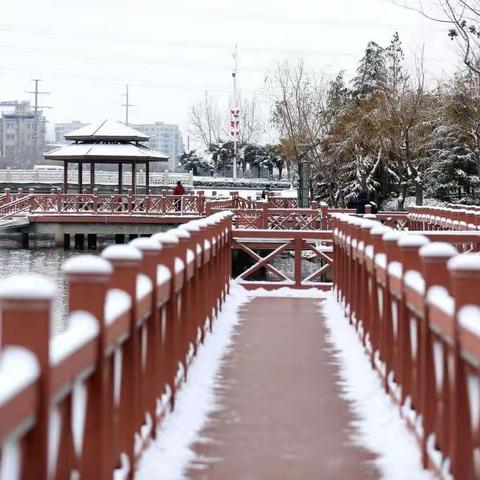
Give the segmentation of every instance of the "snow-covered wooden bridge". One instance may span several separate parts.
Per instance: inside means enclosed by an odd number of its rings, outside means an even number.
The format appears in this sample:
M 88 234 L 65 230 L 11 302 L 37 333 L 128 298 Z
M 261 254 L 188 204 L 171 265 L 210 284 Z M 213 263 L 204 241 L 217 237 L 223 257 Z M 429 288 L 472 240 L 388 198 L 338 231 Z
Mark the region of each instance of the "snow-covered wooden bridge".
M 50 337 L 50 315 L 55 292 L 50 279 L 34 275 L 16 275 L 0 283 L 0 404 L 1 478 L 54 479 L 191 478 L 429 478 L 426 470 L 443 478 L 480 479 L 479 449 L 480 385 L 480 303 L 477 296 L 480 279 L 480 218 L 475 209 L 417 208 L 404 215 L 356 216 L 350 213 L 329 211 L 320 229 L 232 229 L 232 213 L 219 211 L 161 234 L 106 248 L 100 256 L 81 255 L 64 264 L 69 289 L 67 326 L 61 334 Z M 256 264 L 232 282 L 231 251 L 242 247 Z M 301 253 L 309 249 L 323 262 L 313 274 L 302 273 Z M 271 262 L 285 250 L 293 253 L 293 278 Z M 250 278 L 261 267 L 270 274 L 268 281 L 259 282 Z M 333 271 L 333 284 L 324 277 L 327 271 Z

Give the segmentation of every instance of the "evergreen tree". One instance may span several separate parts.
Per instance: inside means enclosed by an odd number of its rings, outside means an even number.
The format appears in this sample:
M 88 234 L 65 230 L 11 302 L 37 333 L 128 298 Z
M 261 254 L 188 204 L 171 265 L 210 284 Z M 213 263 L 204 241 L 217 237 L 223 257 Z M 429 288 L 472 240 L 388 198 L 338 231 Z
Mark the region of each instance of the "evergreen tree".
M 381 47 L 375 42 L 369 42 L 364 55 L 357 69 L 357 74 L 352 81 L 353 87 L 353 92 L 354 96 L 360 96 L 364 97 L 376 94 L 382 88 L 386 81 L 387 74 L 385 62 L 385 49 Z
M 183 169 L 188 172 L 192 171 L 193 175 L 198 175 L 200 169 L 207 170 L 209 167 L 209 163 L 202 157 L 196 153 L 196 150 L 192 150 L 189 152 L 184 152 L 180 157 L 180 164 Z

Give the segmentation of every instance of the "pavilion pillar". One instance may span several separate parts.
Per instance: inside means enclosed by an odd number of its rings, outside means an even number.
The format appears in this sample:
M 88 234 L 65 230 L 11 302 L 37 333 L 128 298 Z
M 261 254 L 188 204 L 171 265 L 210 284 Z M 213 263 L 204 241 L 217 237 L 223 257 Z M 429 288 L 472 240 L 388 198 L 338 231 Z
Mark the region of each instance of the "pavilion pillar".
M 145 191 L 146 195 L 149 195 L 150 177 L 150 168 L 148 160 L 146 163 L 146 182 Z
M 83 188 L 83 163 L 80 161 L 78 164 L 78 193 L 81 194 L 82 194 Z
M 135 196 L 136 192 L 136 166 L 135 162 L 132 162 L 131 165 L 132 180 L 131 182 L 132 188 L 132 192 Z
M 91 193 L 95 192 L 94 191 L 95 185 L 95 163 L 92 161 L 90 165 L 90 175 Z
M 65 160 L 64 163 L 64 178 L 63 193 L 66 194 L 68 193 L 68 161 Z
M 118 166 L 118 193 L 121 194 L 122 192 L 123 173 L 123 167 L 122 163 L 119 163 Z

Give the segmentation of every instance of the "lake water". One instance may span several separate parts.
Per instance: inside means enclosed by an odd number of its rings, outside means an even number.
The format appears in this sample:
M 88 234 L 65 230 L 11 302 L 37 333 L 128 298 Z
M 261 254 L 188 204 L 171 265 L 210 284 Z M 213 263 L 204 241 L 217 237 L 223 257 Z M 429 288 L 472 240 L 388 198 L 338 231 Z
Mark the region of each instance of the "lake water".
M 0 278 L 1 280 L 10 275 L 22 273 L 34 273 L 41 274 L 55 282 L 57 289 L 57 297 L 54 302 L 52 316 L 52 333 L 57 333 L 63 329 L 66 309 L 67 295 L 67 287 L 65 278 L 61 271 L 61 265 L 67 259 L 86 252 L 71 250 L 66 250 L 54 248 L 44 249 L 10 249 L 0 248 Z

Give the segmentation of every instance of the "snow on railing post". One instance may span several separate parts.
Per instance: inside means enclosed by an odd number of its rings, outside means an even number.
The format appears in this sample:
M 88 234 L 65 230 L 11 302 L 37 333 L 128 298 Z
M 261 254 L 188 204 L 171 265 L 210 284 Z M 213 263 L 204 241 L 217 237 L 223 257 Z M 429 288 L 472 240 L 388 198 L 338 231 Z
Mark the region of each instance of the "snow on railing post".
M 29 479 L 48 480 L 49 476 L 49 440 L 51 393 L 51 382 L 49 353 L 51 316 L 53 299 L 55 295 L 55 285 L 48 278 L 38 275 L 16 275 L 7 278 L 0 283 L 0 315 L 2 331 L 1 347 L 10 346 L 20 346 L 29 350 L 36 356 L 40 370 L 40 376 L 38 386 L 35 422 L 31 429 L 25 436 L 23 441 L 22 462 L 22 478 Z
M 118 416 L 119 424 L 118 440 L 120 445 L 120 451 L 126 453 L 130 461 L 130 465 L 134 465 L 134 435 L 140 428 L 143 418 L 139 408 L 139 372 L 142 367 L 141 358 L 141 338 L 137 324 L 138 320 L 137 315 L 137 277 L 143 254 L 137 249 L 128 245 L 113 245 L 106 248 L 102 253 L 103 258 L 110 261 L 113 267 L 113 272 L 110 287 L 125 291 L 131 297 L 132 305 L 130 319 L 130 336 L 123 346 L 122 353 L 120 400 Z
M 169 232 L 162 232 L 153 234 L 151 238 L 162 243 L 162 264 L 171 272 L 170 299 L 166 306 L 165 331 L 165 337 L 163 341 L 165 351 L 164 354 L 164 370 L 163 377 L 165 380 L 165 384 L 169 385 L 171 392 L 171 406 L 173 407 L 175 403 L 175 380 L 180 359 L 181 354 L 176 348 L 179 332 L 177 331 L 178 327 L 179 301 L 180 291 L 183 285 L 176 273 L 176 258 L 180 253 L 178 237 Z
M 82 255 L 70 259 L 64 263 L 62 270 L 66 274 L 69 293 L 68 302 L 68 309 L 70 313 L 77 311 L 85 311 L 90 313 L 97 319 L 99 327 L 98 348 L 98 361 L 96 369 L 87 385 L 87 397 L 88 397 L 83 446 L 80 462 L 80 474 L 82 478 L 106 478 L 112 473 L 113 465 L 113 404 L 110 394 L 110 381 L 113 375 L 109 368 L 109 359 L 106 355 L 107 348 L 105 334 L 105 304 L 108 285 L 111 279 L 112 267 L 109 262 L 100 257 L 91 255 Z
M 451 244 L 443 242 L 433 242 L 421 247 L 419 252 L 421 263 L 421 269 L 425 282 L 425 290 L 427 293 L 429 288 L 435 285 L 441 286 L 448 290 L 451 290 L 451 285 L 450 276 L 446 266 L 449 259 L 458 254 L 457 249 Z
M 142 335 L 146 335 L 146 353 L 144 373 L 141 380 L 141 410 L 150 414 L 152 420 L 156 419 L 156 402 L 162 393 L 158 387 L 158 379 L 162 366 L 160 361 L 161 351 L 161 335 L 162 333 L 157 284 L 157 273 L 158 267 L 161 262 L 162 245 L 156 240 L 149 238 L 138 238 L 133 240 L 128 244 L 141 251 L 143 256 L 140 268 L 141 273 L 147 276 L 152 284 L 151 307 L 151 314 L 149 319 L 142 326 Z M 155 420 L 152 425 L 155 426 Z
M 472 439 L 469 434 L 471 421 L 468 408 L 464 408 L 470 402 L 464 360 L 462 360 L 458 326 L 456 322 L 454 345 L 454 359 L 453 396 L 451 418 L 452 423 L 451 428 L 452 435 L 451 446 L 452 473 L 455 478 L 471 478 L 472 466 Z M 471 304 L 478 305 L 478 287 L 480 280 L 480 256 L 476 254 L 463 254 L 451 258 L 448 263 L 448 268 L 451 278 L 452 291 L 455 302 L 455 318 L 457 319 L 458 312 L 463 307 Z

